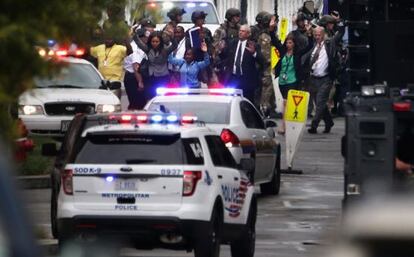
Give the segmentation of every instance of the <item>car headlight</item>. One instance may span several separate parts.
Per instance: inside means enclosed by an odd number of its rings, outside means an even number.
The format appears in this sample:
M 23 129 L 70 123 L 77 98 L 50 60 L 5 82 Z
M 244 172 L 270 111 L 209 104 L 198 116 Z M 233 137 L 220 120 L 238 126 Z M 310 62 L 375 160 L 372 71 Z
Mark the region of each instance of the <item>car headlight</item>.
M 96 112 L 99 113 L 107 113 L 120 112 L 121 110 L 121 105 L 119 104 L 115 105 L 109 104 L 101 104 L 97 105 L 97 109 Z
M 19 114 L 24 115 L 35 115 L 44 114 L 43 109 L 41 105 L 20 105 L 19 108 Z

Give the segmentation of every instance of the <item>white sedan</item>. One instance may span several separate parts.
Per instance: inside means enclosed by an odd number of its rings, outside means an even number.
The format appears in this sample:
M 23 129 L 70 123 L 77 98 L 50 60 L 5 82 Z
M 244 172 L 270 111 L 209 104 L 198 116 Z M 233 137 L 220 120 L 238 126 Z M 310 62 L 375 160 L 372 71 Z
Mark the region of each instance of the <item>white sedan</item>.
M 54 136 L 63 136 L 68 127 L 69 123 L 75 114 L 80 113 L 108 113 L 120 111 L 121 107 L 120 101 L 110 90 L 116 87 L 120 87 L 120 83 L 107 83 L 97 69 L 89 62 L 82 59 L 67 57 L 60 60 L 64 65 L 58 73 L 50 77 L 39 78 L 35 78 L 35 88 L 24 92 L 19 98 L 19 117 L 24 123 L 31 135 Z
M 157 88 L 158 96 L 148 102 L 145 109 L 149 111 L 161 111 L 174 113 L 180 116 L 187 117 L 192 117 L 212 128 L 220 135 L 222 140 L 228 148 L 237 162 L 244 158 L 251 158 L 255 160 L 254 180 L 255 184 L 260 184 L 262 194 L 278 194 L 280 187 L 280 160 L 281 148 L 279 142 L 276 140 L 274 130 L 275 123 L 271 122 L 266 122 L 259 112 L 250 101 L 242 96 L 242 91 L 230 88 L 218 89 L 199 89 L 177 88 Z

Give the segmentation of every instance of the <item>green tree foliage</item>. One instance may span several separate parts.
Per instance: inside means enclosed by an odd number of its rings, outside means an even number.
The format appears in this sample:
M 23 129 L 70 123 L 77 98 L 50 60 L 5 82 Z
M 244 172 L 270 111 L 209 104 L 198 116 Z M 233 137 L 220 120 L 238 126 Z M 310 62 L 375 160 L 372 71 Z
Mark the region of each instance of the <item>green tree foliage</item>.
M 13 137 L 13 129 L 14 120 L 9 116 L 10 106 L 16 107 L 17 98 L 24 91 L 31 87 L 33 77 L 50 73 L 54 66 L 52 62 L 40 57 L 35 46 L 45 45 L 48 39 L 54 39 L 59 42 L 69 42 L 73 41 L 87 43 L 92 39 L 93 33 L 102 19 L 102 13 L 113 6 L 125 6 L 125 0 L 69 0 L 61 1 L 39 0 L 1 0 L 0 5 L 0 122 L 0 138 L 9 142 Z M 115 29 L 118 25 L 112 25 L 112 33 L 116 34 Z M 125 23 L 121 27 L 126 28 Z M 123 18 L 118 17 L 117 21 Z

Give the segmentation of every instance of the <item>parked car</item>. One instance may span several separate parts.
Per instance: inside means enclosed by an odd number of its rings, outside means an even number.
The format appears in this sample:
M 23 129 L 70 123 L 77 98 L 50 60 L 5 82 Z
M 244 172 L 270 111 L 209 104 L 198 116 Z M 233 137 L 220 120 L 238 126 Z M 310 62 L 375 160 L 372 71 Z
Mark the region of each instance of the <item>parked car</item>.
M 177 7 L 185 10 L 186 12 L 183 16 L 183 20 L 179 25 L 184 27 L 185 31 L 186 30 L 194 26 L 193 22 L 191 20 L 191 16 L 194 11 L 202 11 L 207 14 L 205 22 L 205 25 L 213 34 L 218 27 L 219 27 L 221 22 L 218 15 L 214 1 L 210 0 L 194 0 L 189 1 L 181 0 L 158 0 L 154 1 L 148 1 L 146 10 L 154 9 L 159 11 L 161 15 L 162 19 L 157 25 L 156 23 L 156 29 L 161 30 L 170 20 L 167 15 L 167 12 L 174 7 Z
M 89 62 L 85 60 L 71 57 L 65 57 L 58 60 L 64 65 L 58 73 L 49 77 L 35 78 L 35 88 L 24 92 L 19 98 L 18 115 L 32 135 L 49 136 L 62 137 L 66 131 L 71 120 L 76 113 L 111 113 L 121 111 L 121 105 L 120 101 L 110 90 L 120 89 L 121 85 L 119 82 L 110 83 L 106 81 L 95 67 Z

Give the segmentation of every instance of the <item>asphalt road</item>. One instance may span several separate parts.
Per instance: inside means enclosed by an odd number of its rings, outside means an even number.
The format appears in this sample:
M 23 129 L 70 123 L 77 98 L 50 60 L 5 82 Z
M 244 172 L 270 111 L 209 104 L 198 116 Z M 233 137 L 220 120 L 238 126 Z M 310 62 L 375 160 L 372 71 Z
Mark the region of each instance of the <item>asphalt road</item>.
M 309 135 L 306 131 L 294 161 L 294 168 L 303 170 L 304 174 L 300 175 L 282 175 L 282 186 L 280 195 L 269 197 L 259 197 L 259 209 L 257 223 L 256 257 L 267 257 L 274 256 L 287 257 L 320 256 L 322 251 L 333 242 L 337 234 L 340 219 L 343 182 L 342 178 L 343 160 L 340 154 L 340 139 L 344 132 L 344 119 L 335 119 L 335 126 L 330 134 Z M 28 201 L 27 208 L 38 233 L 43 238 L 51 238 L 50 231 L 49 209 L 50 193 L 48 189 L 24 191 L 24 197 Z M 193 256 L 193 254 L 179 251 L 154 250 L 150 251 L 140 251 L 133 249 L 122 249 L 121 256 L 159 257 L 168 256 Z M 228 246 L 222 246 L 222 257 L 231 256 Z M 54 244 L 55 240 L 47 242 Z M 284 136 L 279 138 L 284 140 Z

